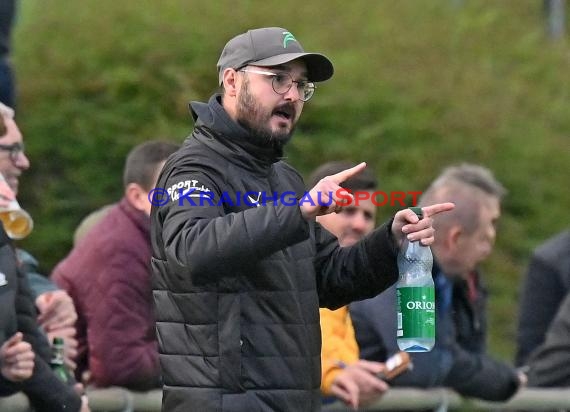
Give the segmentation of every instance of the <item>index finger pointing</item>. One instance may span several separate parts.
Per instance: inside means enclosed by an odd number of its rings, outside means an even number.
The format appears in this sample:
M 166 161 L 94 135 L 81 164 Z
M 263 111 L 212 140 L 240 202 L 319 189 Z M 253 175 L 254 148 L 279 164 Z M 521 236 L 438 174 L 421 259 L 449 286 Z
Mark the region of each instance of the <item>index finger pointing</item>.
M 442 212 L 453 210 L 455 206 L 455 204 L 450 202 L 446 202 L 444 203 L 435 204 L 431 205 L 422 207 L 422 212 L 423 210 L 424 217 L 430 217 Z
M 366 167 L 366 162 L 361 162 L 361 163 L 351 168 L 342 171 L 333 175 L 329 176 L 329 177 L 334 183 L 339 184 L 362 172 Z

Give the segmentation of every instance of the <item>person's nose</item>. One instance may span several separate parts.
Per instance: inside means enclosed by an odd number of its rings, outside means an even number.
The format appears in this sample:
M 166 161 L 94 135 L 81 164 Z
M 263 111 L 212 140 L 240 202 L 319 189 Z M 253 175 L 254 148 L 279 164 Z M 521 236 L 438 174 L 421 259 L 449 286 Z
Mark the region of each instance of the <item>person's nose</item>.
M 491 248 L 492 248 L 493 244 L 494 245 L 496 237 L 496 229 L 494 226 L 491 226 L 490 230 L 489 228 L 489 240 Z
M 493 242 L 489 239 L 488 241 L 484 242 L 483 243 L 481 249 L 481 261 L 485 260 L 485 259 L 491 254 L 493 246 Z
M 362 213 L 357 213 L 352 220 L 352 229 L 357 232 L 362 233 L 364 232 L 366 228 L 367 222 L 365 218 Z
M 25 170 L 29 169 L 30 165 L 30 161 L 29 160 L 24 152 L 20 152 L 17 158 L 15 163 L 14 163 L 17 168 L 21 170 Z
M 292 86 L 291 87 L 284 96 L 286 100 L 291 101 L 296 101 L 301 100 L 301 91 L 300 91 L 297 83 L 293 82 Z

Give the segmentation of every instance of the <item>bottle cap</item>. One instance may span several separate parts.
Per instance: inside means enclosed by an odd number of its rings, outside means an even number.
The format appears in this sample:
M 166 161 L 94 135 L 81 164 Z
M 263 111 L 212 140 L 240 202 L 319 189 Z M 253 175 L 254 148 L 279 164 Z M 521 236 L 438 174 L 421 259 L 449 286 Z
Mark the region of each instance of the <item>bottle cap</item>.
M 408 209 L 412 210 L 421 220 L 423 217 L 423 211 L 421 207 L 411 207 Z

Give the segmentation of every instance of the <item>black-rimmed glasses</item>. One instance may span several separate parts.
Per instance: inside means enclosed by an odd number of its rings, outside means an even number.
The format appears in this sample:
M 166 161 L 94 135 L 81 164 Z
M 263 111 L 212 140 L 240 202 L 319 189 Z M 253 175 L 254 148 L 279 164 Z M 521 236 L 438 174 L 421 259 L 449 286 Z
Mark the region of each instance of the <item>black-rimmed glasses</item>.
M 296 82 L 297 88 L 301 100 L 305 102 L 309 100 L 314 94 L 316 87 L 314 83 L 306 80 L 301 80 L 295 81 L 289 73 L 283 72 L 276 73 L 268 71 L 253 69 L 248 69 L 244 68 L 239 71 L 243 72 L 254 73 L 272 77 L 272 86 L 274 91 L 278 94 L 283 95 L 287 93 Z
M 0 144 L 0 150 L 9 152 L 9 156 L 12 162 L 16 163 L 19 157 L 20 153 L 24 153 L 24 144 L 22 143 L 15 143 L 10 145 L 6 145 Z

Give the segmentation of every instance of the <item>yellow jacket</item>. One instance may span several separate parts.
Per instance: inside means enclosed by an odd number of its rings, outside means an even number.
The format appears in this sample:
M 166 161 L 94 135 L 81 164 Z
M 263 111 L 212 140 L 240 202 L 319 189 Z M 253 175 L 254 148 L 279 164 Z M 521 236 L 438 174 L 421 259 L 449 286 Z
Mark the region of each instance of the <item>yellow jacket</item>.
M 351 319 L 348 311 L 348 307 L 344 306 L 334 311 L 327 309 L 320 308 L 320 319 L 322 339 L 321 361 L 322 365 L 322 371 L 321 390 L 323 394 L 330 395 L 331 386 L 335 378 L 342 370 L 342 364 L 351 364 L 355 362 L 359 359 L 359 351 L 355 336 Z

